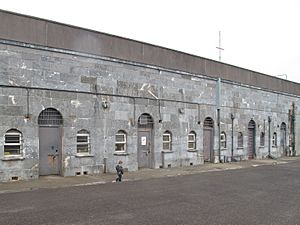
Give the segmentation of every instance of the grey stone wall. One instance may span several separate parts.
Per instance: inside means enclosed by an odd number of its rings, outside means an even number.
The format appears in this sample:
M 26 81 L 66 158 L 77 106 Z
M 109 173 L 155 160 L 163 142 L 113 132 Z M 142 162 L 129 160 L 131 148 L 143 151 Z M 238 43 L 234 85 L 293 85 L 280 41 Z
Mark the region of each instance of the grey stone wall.
M 170 166 L 175 167 L 203 164 L 203 125 L 205 118 L 210 117 L 214 122 L 214 149 L 215 161 L 219 161 L 218 128 L 216 106 L 217 81 L 204 76 L 187 74 L 146 66 L 122 63 L 115 60 L 105 60 L 99 57 L 85 56 L 75 53 L 71 54 L 49 51 L 6 45 L 0 45 L 0 145 L 0 180 L 5 181 L 10 180 L 14 177 L 21 179 L 36 179 L 39 175 L 39 132 L 38 117 L 43 110 L 47 108 L 57 109 L 63 117 L 61 176 L 74 176 L 78 174 L 100 174 L 104 172 L 114 172 L 114 166 L 118 160 L 122 160 L 127 171 L 134 171 L 138 169 L 138 127 L 137 122 L 140 115 L 144 113 L 150 114 L 154 120 L 153 131 L 153 168 L 166 167 Z M 280 145 L 280 125 L 284 122 L 288 128 L 288 112 L 293 102 L 299 107 L 300 102 L 298 97 L 276 93 L 224 81 L 221 85 L 220 131 L 226 133 L 227 147 L 219 152 L 223 161 L 231 160 L 231 151 L 233 145 L 234 154 L 243 159 L 248 159 L 248 124 L 251 119 L 256 122 L 256 158 L 262 159 L 268 155 L 269 132 L 268 117 L 272 119 L 270 128 L 271 138 L 276 131 L 277 137 L 277 146 L 271 147 L 271 154 L 276 157 L 282 156 L 284 152 Z M 3 154 L 4 139 L 5 133 L 12 128 L 19 130 L 23 137 L 23 148 L 21 157 L 15 158 L 8 158 Z M 76 151 L 76 133 L 82 129 L 90 131 L 91 150 L 89 156 L 78 155 Z M 127 149 L 126 154 L 116 154 L 115 149 L 115 135 L 120 129 L 127 133 Z M 170 131 L 172 135 L 172 152 L 163 152 L 162 136 L 165 131 Z M 191 130 L 196 133 L 196 151 L 188 151 L 187 142 L 188 134 Z M 243 148 L 237 148 L 237 138 L 238 132 L 243 132 Z M 231 114 L 234 115 L 233 144 L 231 140 Z M 260 146 L 260 132 L 265 132 L 265 146 Z M 107 108 L 103 107 L 104 102 L 108 104 Z M 295 132 L 299 133 L 299 124 Z M 299 148 L 299 139 L 296 144 Z

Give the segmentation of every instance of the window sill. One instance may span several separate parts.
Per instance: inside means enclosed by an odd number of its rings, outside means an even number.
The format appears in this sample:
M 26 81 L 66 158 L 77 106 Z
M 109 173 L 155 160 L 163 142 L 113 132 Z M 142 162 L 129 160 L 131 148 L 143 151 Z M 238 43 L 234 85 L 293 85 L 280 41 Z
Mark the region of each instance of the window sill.
M 245 148 L 243 147 L 237 147 L 237 150 L 241 150 Z
M 78 158 L 92 157 L 94 157 L 94 155 L 88 154 L 76 154 L 75 157 Z
M 197 150 L 195 149 L 189 149 L 186 151 L 191 152 L 197 152 Z
M 162 153 L 173 153 L 173 151 L 171 150 L 162 150 Z
M 26 157 L 18 156 L 6 156 L 0 160 L 5 161 L 13 161 L 24 160 L 25 158 Z
M 126 152 L 125 152 L 115 152 L 114 155 L 119 156 L 126 156 L 130 154 Z

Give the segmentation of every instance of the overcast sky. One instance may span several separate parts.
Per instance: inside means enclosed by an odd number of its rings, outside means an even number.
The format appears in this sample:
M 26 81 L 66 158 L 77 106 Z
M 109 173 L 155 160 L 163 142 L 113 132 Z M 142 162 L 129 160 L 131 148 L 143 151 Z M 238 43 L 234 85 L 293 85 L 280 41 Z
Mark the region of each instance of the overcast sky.
M 147 0 L 87 0 L 83 1 L 77 0 L 1 0 L 1 9 L 20 13 L 78 26 L 153 44 L 197 55 L 219 61 L 219 52 L 216 48 L 219 44 L 219 31 L 221 31 L 221 45 L 223 49 L 220 61 L 237 66 L 275 76 L 279 75 L 285 79 L 285 74 L 289 80 L 300 83 L 300 0 Z

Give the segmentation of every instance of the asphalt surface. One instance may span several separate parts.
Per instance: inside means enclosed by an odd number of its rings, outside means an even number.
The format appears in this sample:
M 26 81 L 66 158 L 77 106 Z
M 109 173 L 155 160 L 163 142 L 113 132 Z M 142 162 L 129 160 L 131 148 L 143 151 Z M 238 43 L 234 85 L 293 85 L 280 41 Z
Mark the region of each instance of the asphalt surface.
M 6 225 L 19 224 L 55 224 L 59 225 L 100 224 L 205 224 L 213 225 L 244 224 L 278 225 L 300 224 L 300 159 L 289 161 L 267 161 L 271 163 L 252 164 L 248 166 L 234 165 L 240 169 L 227 169 L 231 166 L 214 165 L 215 169 L 209 168 L 194 173 L 175 170 L 162 170 L 160 176 L 144 176 L 144 179 L 128 179 L 129 182 L 115 183 L 110 182 L 102 183 L 84 183 L 72 185 L 65 187 L 37 188 L 29 190 L 22 189 L 18 191 L 0 193 L 0 224 Z M 145 171 L 145 174 L 154 173 Z

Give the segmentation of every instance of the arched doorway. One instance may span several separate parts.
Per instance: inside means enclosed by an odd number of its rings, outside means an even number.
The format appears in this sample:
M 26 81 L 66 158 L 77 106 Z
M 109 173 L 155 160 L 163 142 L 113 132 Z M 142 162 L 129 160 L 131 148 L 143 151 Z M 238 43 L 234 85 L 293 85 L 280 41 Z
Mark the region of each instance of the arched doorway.
M 256 125 L 254 120 L 250 120 L 250 122 L 248 124 L 248 157 L 249 159 L 253 159 L 254 158 L 256 154 L 256 150 L 255 148 L 256 144 L 255 139 L 256 131 L 255 129 Z
M 286 124 L 283 122 L 282 121 L 280 128 L 280 146 L 282 154 L 286 156 L 287 155 L 286 146 Z
M 53 108 L 47 108 L 41 112 L 38 118 L 39 130 L 39 175 L 61 175 L 61 157 L 62 149 L 61 145 L 62 141 L 62 128 L 63 120 L 62 116 L 60 112 Z
M 144 113 L 139 117 L 138 122 L 138 167 L 141 168 L 152 168 L 152 159 L 154 159 L 154 154 L 152 146 L 153 144 L 152 135 L 153 137 L 153 118 L 148 114 Z
M 214 122 L 212 118 L 208 117 L 204 120 L 203 135 L 203 153 L 204 161 L 209 162 L 213 162 L 214 158 Z

